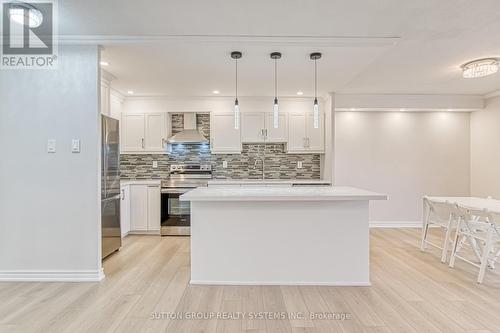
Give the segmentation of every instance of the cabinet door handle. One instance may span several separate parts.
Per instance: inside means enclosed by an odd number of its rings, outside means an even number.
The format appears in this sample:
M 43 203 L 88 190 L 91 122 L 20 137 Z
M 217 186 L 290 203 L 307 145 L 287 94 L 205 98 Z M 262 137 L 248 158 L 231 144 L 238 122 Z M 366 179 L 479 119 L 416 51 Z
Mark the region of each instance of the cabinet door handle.
M 161 147 L 164 148 L 165 148 L 165 140 L 163 137 L 161 140 Z
M 144 150 L 145 147 L 145 140 L 143 137 L 141 140 L 141 145 Z
M 121 190 L 122 198 L 121 196 L 122 201 L 125 200 L 125 194 L 124 189 Z
M 265 134 L 265 138 L 269 137 L 268 136 L 268 129 L 266 129 L 264 130 Z

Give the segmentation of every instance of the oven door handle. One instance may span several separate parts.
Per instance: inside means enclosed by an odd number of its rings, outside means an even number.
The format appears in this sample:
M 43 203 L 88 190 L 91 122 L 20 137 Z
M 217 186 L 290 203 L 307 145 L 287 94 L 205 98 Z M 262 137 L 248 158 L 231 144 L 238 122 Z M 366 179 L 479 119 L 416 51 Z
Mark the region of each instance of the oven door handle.
M 182 194 L 187 192 L 195 188 L 162 188 L 161 191 L 161 193 L 172 194 Z

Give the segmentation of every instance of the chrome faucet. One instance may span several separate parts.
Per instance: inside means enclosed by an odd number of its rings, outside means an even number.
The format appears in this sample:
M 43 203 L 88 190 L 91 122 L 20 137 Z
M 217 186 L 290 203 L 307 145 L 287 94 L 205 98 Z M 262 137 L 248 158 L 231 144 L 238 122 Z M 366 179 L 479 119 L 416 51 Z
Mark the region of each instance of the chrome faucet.
M 263 157 L 261 157 L 255 158 L 254 165 L 254 169 L 256 168 L 258 161 L 260 161 L 262 165 L 262 180 L 265 180 L 265 152 Z

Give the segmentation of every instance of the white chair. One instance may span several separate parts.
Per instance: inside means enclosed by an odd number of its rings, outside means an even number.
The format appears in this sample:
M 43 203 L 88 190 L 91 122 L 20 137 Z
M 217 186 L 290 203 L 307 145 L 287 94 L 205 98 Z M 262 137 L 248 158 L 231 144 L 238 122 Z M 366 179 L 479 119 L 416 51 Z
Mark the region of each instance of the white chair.
M 431 201 L 428 197 L 424 197 L 424 208 L 427 209 L 423 223 L 421 243 L 421 250 L 425 251 L 428 244 L 442 250 L 441 260 L 444 264 L 446 261 L 449 247 L 452 242 L 451 235 L 451 231 L 455 224 L 454 206 L 447 201 L 445 202 L 441 202 Z M 428 239 L 428 232 L 431 226 L 440 226 L 444 232 L 443 246 L 432 243 Z
M 455 265 L 456 257 L 478 268 L 479 272 L 477 282 L 482 283 L 484 279 L 485 272 L 487 267 L 493 269 L 500 255 L 500 230 L 497 224 L 500 222 L 500 215 L 491 213 L 486 210 L 474 210 L 458 206 L 459 214 L 459 218 L 449 265 L 452 269 Z M 460 251 L 464 248 L 464 244 L 470 246 L 478 258 L 479 264 L 460 255 Z

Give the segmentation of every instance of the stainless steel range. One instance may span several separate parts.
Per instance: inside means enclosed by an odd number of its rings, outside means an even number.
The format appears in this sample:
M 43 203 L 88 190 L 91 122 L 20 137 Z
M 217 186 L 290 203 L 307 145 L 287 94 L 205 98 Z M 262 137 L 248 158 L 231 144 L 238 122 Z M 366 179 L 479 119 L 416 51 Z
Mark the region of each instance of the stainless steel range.
M 208 180 L 212 178 L 212 170 L 211 165 L 203 164 L 187 164 L 183 165 L 171 165 L 170 170 L 170 179 L 162 181 L 161 198 L 161 236 L 186 236 L 190 235 L 190 202 L 183 202 L 179 200 L 180 195 L 198 187 L 208 185 Z

